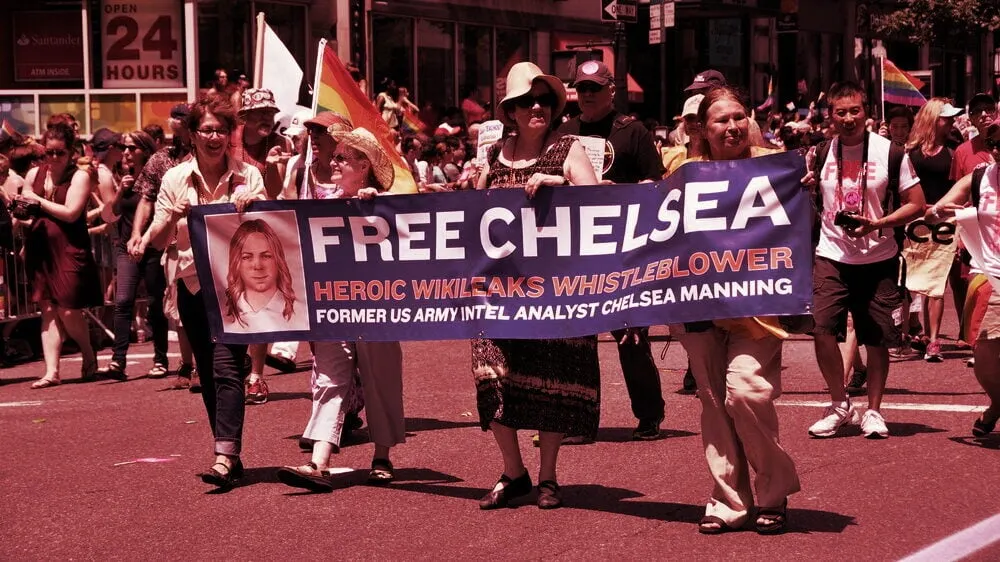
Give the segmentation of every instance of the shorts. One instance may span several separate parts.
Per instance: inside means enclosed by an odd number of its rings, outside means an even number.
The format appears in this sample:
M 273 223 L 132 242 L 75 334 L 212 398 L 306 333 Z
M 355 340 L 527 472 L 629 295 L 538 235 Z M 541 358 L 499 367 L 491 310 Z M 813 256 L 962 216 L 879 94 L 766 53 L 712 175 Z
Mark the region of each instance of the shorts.
M 814 292 L 813 314 L 815 322 L 814 335 L 832 335 L 842 341 L 846 334 L 848 311 L 852 315 L 854 328 L 860 345 L 891 348 L 900 346 L 902 322 L 905 316 L 904 292 L 899 283 L 900 260 L 896 258 L 875 263 L 858 265 L 841 263 L 817 256 L 814 265 Z
M 984 274 L 977 274 L 970 283 L 962 318 L 962 339 L 974 346 L 977 341 L 984 340 L 1000 339 L 1000 295 L 994 291 L 990 282 Z

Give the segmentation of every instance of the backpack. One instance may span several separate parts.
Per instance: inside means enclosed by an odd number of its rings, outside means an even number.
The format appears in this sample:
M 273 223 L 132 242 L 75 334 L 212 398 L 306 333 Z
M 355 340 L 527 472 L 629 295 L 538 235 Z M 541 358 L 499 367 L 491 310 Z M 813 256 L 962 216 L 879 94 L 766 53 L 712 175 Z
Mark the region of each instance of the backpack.
M 973 207 L 978 209 L 980 200 L 981 187 L 985 177 L 986 170 L 989 166 L 983 166 L 973 170 L 971 181 L 971 199 Z
M 899 189 L 901 165 L 906 152 L 904 148 L 891 142 L 888 161 L 889 165 L 888 184 L 885 198 L 882 203 L 883 216 L 887 216 L 894 210 L 899 208 L 901 204 Z M 830 152 L 832 141 L 825 141 L 817 145 L 816 155 L 813 170 L 817 177 L 817 185 L 820 180 L 819 175 L 825 164 Z M 897 244 L 898 252 L 902 251 L 905 235 L 905 225 L 894 228 L 894 238 Z M 823 210 L 823 202 L 822 191 L 817 186 L 815 198 L 816 217 L 821 217 Z M 814 242 L 818 241 L 819 227 L 819 218 L 814 229 Z M 867 135 L 873 134 L 866 131 Z

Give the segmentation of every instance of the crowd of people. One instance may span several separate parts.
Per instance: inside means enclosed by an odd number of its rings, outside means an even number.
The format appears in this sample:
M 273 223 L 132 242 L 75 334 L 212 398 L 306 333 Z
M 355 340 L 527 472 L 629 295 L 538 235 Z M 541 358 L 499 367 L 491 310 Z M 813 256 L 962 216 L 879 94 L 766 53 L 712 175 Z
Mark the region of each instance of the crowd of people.
M 688 162 L 740 160 L 807 146 L 805 185 L 816 203 L 813 335 L 818 368 L 830 392 L 831 404 L 807 432 L 817 438 L 834 436 L 845 424 L 860 422 L 862 436 L 875 439 L 890 436 L 881 407 L 892 355 L 907 356 L 916 348 L 928 362 L 940 362 L 945 287 L 951 283 L 964 341 L 974 347 L 973 369 L 991 404 L 972 426 L 977 437 L 993 432 L 1000 414 L 1000 295 L 990 290 L 1000 273 L 997 197 L 1000 181 L 1000 128 L 996 99 L 977 94 L 964 109 L 934 97 L 913 116 L 905 107 L 891 110 L 882 124 L 872 120 L 864 89 L 850 81 L 836 84 L 803 111 L 792 106 L 758 117 L 741 92 L 716 71 L 701 72 L 691 85 L 676 128 L 669 132 L 614 110 L 614 75 L 601 61 L 580 64 L 573 83 L 579 98 L 573 116 L 567 115 L 567 86 L 528 61 L 512 66 L 494 116 L 504 124 L 505 134 L 477 159 L 477 128 L 491 115 L 472 95 L 432 130 L 406 130 L 407 92 L 390 81 L 373 102 L 392 132 L 421 193 L 465 189 L 523 189 L 529 199 L 545 187 L 652 182 L 668 176 Z M 176 328 L 182 355 L 173 386 L 201 392 L 213 435 L 215 459 L 199 477 L 212 486 L 231 487 L 241 477 L 245 405 L 267 402 L 266 362 L 294 370 L 299 341 L 247 346 L 213 342 L 195 266 L 186 216 L 195 205 L 229 202 L 240 212 L 266 199 L 375 199 L 392 188 L 395 176 L 390 158 L 373 132 L 353 125 L 349 117 L 331 112 L 295 116 L 284 128 L 271 91 L 244 86 L 237 102 L 220 75 L 217 87 L 196 102 L 172 108 L 167 141 L 158 127 L 124 133 L 100 129 L 85 143 L 71 115 L 53 115 L 39 140 L 9 134 L 0 144 L 0 186 L 23 250 L 5 261 L 23 260 L 33 302 L 39 306 L 45 373 L 31 388 L 59 386 L 63 339 L 72 338 L 83 355 L 82 377 L 127 380 L 127 358 L 140 280 L 144 286 L 154 351 L 152 378 L 168 375 L 167 326 Z M 706 462 L 714 482 L 698 532 L 716 535 L 750 522 L 761 534 L 781 533 L 787 524 L 787 498 L 801 487 L 794 461 L 780 443 L 775 401 L 781 394 L 781 346 L 791 333 L 776 317 L 749 317 L 669 326 L 690 358 L 684 388 L 697 389 Z M 499 508 L 537 488 L 537 507 L 548 510 L 563 505 L 556 467 L 560 445 L 593 441 L 599 422 L 601 373 L 595 336 L 551 340 L 474 339 L 470 347 L 480 426 L 493 434 L 504 471 L 479 505 L 484 510 Z M 363 408 L 374 447 L 369 483 L 386 484 L 395 478 L 390 449 L 405 441 L 402 350 L 398 342 L 310 341 L 312 406 L 300 444 L 312 452 L 308 463 L 279 470 L 282 483 L 315 491 L 333 490 L 329 464 L 344 435 L 359 426 Z M 666 409 L 646 327 L 613 332 L 640 440 L 658 439 Z M 101 225 L 116 248 L 112 359 L 99 367 L 83 312 L 104 302 L 91 238 Z M 249 261 L 249 268 L 273 267 L 271 226 L 247 220 L 229 258 Z M 223 300 L 236 323 L 286 310 L 279 293 L 260 300 L 232 282 Z M 971 203 L 978 207 L 983 250 L 975 262 L 956 241 L 953 214 Z M 518 444 L 518 430 L 535 431 L 541 467 L 534 486 Z M 604 138 L 608 146 L 600 180 L 577 136 Z M 868 394 L 863 416 L 850 396 Z

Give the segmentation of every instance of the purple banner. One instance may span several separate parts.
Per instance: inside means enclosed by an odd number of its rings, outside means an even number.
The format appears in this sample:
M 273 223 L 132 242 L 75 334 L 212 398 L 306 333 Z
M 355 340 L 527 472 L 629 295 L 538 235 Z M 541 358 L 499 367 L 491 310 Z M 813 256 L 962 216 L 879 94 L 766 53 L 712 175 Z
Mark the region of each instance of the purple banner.
M 546 188 L 530 201 L 520 189 L 379 197 L 371 201 L 350 200 L 262 202 L 238 216 L 231 205 L 194 206 L 189 223 L 198 273 L 214 336 L 222 342 L 241 343 L 299 340 L 428 340 L 490 338 L 554 338 L 595 334 L 619 328 L 753 316 L 802 314 L 810 311 L 812 291 L 811 203 L 799 180 L 805 173 L 803 158 L 794 152 L 746 160 L 687 164 L 665 180 L 653 184 Z

